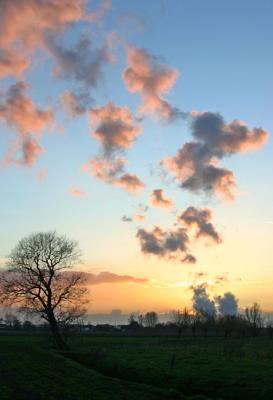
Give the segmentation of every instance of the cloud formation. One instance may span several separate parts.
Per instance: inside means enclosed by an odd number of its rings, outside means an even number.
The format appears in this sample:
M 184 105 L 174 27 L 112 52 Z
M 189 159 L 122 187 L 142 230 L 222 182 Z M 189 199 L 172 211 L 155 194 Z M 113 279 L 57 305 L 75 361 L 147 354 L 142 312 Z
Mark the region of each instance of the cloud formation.
M 217 296 L 215 297 L 215 301 L 218 307 L 218 311 L 221 316 L 233 315 L 237 315 L 238 313 L 238 300 L 233 293 L 229 292 L 227 292 L 222 296 Z
M 47 38 L 46 45 L 49 51 L 56 61 L 56 65 L 54 69 L 54 75 L 66 79 L 71 79 L 83 85 L 83 87 L 97 87 L 98 83 L 102 77 L 102 69 L 105 64 L 111 62 L 111 57 L 109 52 L 107 46 L 96 48 L 94 48 L 91 41 L 86 38 L 81 38 L 72 48 L 66 48 L 56 42 L 55 36 Z
M 122 216 L 121 220 L 124 222 L 131 222 L 134 220 L 130 217 L 124 216 Z
M 149 280 L 145 278 L 138 278 L 128 275 L 121 275 L 109 272 L 102 272 L 98 274 L 88 273 L 90 272 L 85 272 L 84 274 L 87 280 L 87 283 L 91 285 L 96 285 L 108 283 L 132 283 L 141 284 L 149 282 Z
M 81 92 L 77 93 L 67 90 L 62 93 L 61 98 L 61 103 L 63 107 L 68 113 L 71 117 L 75 117 L 79 115 L 84 114 L 93 101 L 93 100 L 87 92 Z
M 39 38 L 42 32 L 50 30 L 60 30 L 70 23 L 84 18 L 86 0 L 65 0 L 61 1 L 55 0 L 15 0 L 11 1 L 7 0 L 1 0 L 0 33 L 0 44 L 3 45 L 13 44 L 19 41 L 21 41 L 26 44 L 31 44 Z
M 100 69 L 106 55 L 106 48 L 96 49 L 91 48 L 91 42 L 82 39 L 73 49 L 65 49 L 57 43 L 57 39 L 64 30 L 73 23 L 80 21 L 90 22 L 98 19 L 111 7 L 111 0 L 102 0 L 96 10 L 88 11 L 86 7 L 88 2 L 85 0 L 65 0 L 61 1 L 57 0 L 1 0 L 0 29 L 0 76 L 19 75 L 30 65 L 30 57 L 36 48 L 41 48 L 51 54 L 56 60 L 61 74 L 65 74 L 75 79 L 94 85 L 100 74 Z
M 94 159 L 88 160 L 82 167 L 82 172 L 87 172 L 99 179 L 109 183 L 113 183 L 115 179 L 118 174 L 122 173 L 125 161 L 123 157 L 116 157 L 113 159 L 108 159 L 102 156 L 98 156 Z
M 157 226 L 156 226 L 150 231 L 143 229 L 139 229 L 136 235 L 139 241 L 142 253 L 147 254 L 153 254 L 170 260 L 174 260 L 186 263 L 195 263 L 196 259 L 194 255 L 192 255 L 190 250 L 192 243 L 192 229 L 193 233 L 194 239 L 199 239 L 203 237 L 208 238 L 217 244 L 221 243 L 221 239 L 211 221 L 212 217 L 212 212 L 208 209 L 198 209 L 194 207 L 188 207 L 177 219 L 178 223 L 176 228 L 171 230 L 164 230 Z
M 89 114 L 91 127 L 95 127 L 93 134 L 101 143 L 104 153 L 112 153 L 116 151 L 126 149 L 130 147 L 141 132 L 141 128 L 128 107 L 120 107 L 109 101 L 105 106 L 94 108 L 90 110 Z
M 193 294 L 193 299 L 192 297 L 193 305 L 193 309 L 198 313 L 208 315 L 213 317 L 216 315 L 216 311 L 215 302 L 209 298 L 209 296 L 206 290 L 206 284 L 204 283 L 193 287 L 192 286 Z
M 250 129 L 241 121 L 235 120 L 227 124 L 219 113 L 205 112 L 192 117 L 191 130 L 192 134 L 196 141 L 186 143 L 180 148 L 175 156 L 166 158 L 163 163 L 176 177 L 179 180 L 181 188 L 187 189 L 193 192 L 203 192 L 216 194 L 221 198 L 228 200 L 232 200 L 235 194 L 236 184 L 235 177 L 232 171 L 219 166 L 219 161 L 224 158 L 243 151 L 259 149 L 266 141 L 269 135 L 267 131 L 261 128 L 256 128 Z
M 75 21 L 85 18 L 86 12 L 85 7 L 86 3 L 85 0 L 77 0 L 73 1 L 69 0 L 60 1 L 56 0 L 1 0 L 0 27 L 0 75 L 4 76 L 13 75 L 19 76 L 29 65 L 31 53 L 38 47 L 44 47 L 45 43 L 45 35 L 50 32 L 53 33 L 61 32 L 65 27 Z
M 145 220 L 145 215 L 139 214 L 135 214 L 134 216 L 134 220 L 139 221 L 140 222 Z
M 87 194 L 84 191 L 77 186 L 73 186 L 75 185 L 68 187 L 68 192 L 71 196 L 76 197 L 83 197 Z
M 164 208 L 172 208 L 174 204 L 172 199 L 170 198 L 165 197 L 163 189 L 154 189 L 151 195 L 150 200 L 151 204 L 155 207 Z
M 144 188 L 145 186 L 144 184 L 137 175 L 129 173 L 125 173 L 113 181 L 113 183 L 121 187 L 126 191 L 130 193 L 136 193 Z
M 3 78 L 7 76 L 12 75 L 17 77 L 21 76 L 23 72 L 29 65 L 29 58 L 25 57 L 20 54 L 16 50 L 11 48 L 5 49 L 1 49 L 0 47 L 0 78 Z
M 156 112 L 162 119 L 173 119 L 179 112 L 176 108 L 172 107 L 169 102 L 165 101 L 164 95 L 170 91 L 178 77 L 178 71 L 161 63 L 157 57 L 151 55 L 144 49 L 131 46 L 127 46 L 127 67 L 123 73 L 123 78 L 128 90 L 131 92 L 140 92 L 142 102 L 139 111 L 144 114 L 153 114 Z
M 220 243 L 223 241 L 211 221 L 212 219 L 212 213 L 210 209 L 206 208 L 202 209 L 191 206 L 187 208 L 184 212 L 182 212 L 178 218 L 178 221 L 184 223 L 186 226 L 196 228 L 195 236 L 197 239 L 201 237 L 208 238 L 216 243 Z
M 43 181 L 47 175 L 47 171 L 46 168 L 41 168 L 38 172 L 36 176 L 36 178 L 39 183 L 43 182 Z
M 124 172 L 124 166 L 126 162 L 124 155 L 125 150 L 132 146 L 137 137 L 141 133 L 141 128 L 128 107 L 120 107 L 109 101 L 105 106 L 90 109 L 89 114 L 90 124 L 95 138 L 98 139 L 101 145 L 101 154 L 94 159 L 88 161 L 82 169 L 89 172 L 98 178 L 106 182 L 119 186 L 128 192 L 135 193 L 144 188 L 144 183 L 135 174 Z
M 35 138 L 28 137 L 23 139 L 22 146 L 22 159 L 18 162 L 29 167 L 31 167 L 32 166 L 43 151 L 42 147 L 40 145 L 36 139 L 37 138 Z
M 141 250 L 144 254 L 152 254 L 157 256 L 161 258 L 165 258 L 169 260 L 178 260 L 182 262 L 188 262 L 195 263 L 195 257 L 188 253 L 189 242 L 189 238 L 187 233 L 184 228 L 179 228 L 175 230 L 164 231 L 156 225 L 151 232 L 144 229 L 139 229 L 136 235 L 140 242 Z
M 32 132 L 38 134 L 51 122 L 53 121 L 53 112 L 49 109 L 44 110 L 36 106 L 30 97 L 26 93 L 28 86 L 25 82 L 18 82 L 14 84 L 7 90 L 4 101 L 0 101 L 0 117 L 6 124 L 20 133 L 20 134 L 25 135 Z
M 6 158 L 6 163 L 13 163 L 24 164 L 31 167 L 42 151 L 42 147 L 40 145 L 38 140 L 41 133 L 54 119 L 54 115 L 51 109 L 42 109 L 35 105 L 31 98 L 26 93 L 28 87 L 26 83 L 22 82 L 18 82 L 9 87 L 9 88 L 0 101 L 0 119 L 8 126 L 16 132 L 17 137 L 9 151 Z M 14 159 L 14 155 L 19 150 L 21 153 L 21 159 Z

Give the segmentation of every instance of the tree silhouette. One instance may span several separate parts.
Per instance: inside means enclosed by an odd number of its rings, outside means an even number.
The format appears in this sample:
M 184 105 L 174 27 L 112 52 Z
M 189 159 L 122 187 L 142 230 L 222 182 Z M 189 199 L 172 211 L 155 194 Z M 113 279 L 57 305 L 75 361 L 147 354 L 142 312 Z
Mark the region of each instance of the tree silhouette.
M 184 311 L 177 310 L 173 310 L 170 314 L 171 322 L 177 326 L 178 330 L 178 338 L 180 338 L 184 329 L 187 329 L 190 325 L 191 320 L 191 316 L 188 309 L 186 307 L 182 310 Z
M 247 307 L 245 310 L 245 316 L 248 323 L 251 329 L 253 336 L 257 336 L 261 327 L 262 327 L 263 321 L 262 317 L 262 313 L 260 305 L 256 302 L 250 307 Z
M 54 232 L 48 232 L 44 233 L 35 233 L 22 239 L 12 251 L 9 257 L 6 270 L 1 274 L 0 281 L 0 296 L 5 304 L 20 306 L 21 310 L 40 315 L 40 317 L 46 320 L 49 324 L 56 343 L 59 348 L 67 348 L 66 344 L 63 339 L 60 332 L 60 325 L 70 323 L 81 316 L 85 312 L 83 305 L 86 300 L 87 290 L 85 286 L 85 275 L 79 272 L 72 272 L 71 269 L 79 260 L 80 254 L 77 243 L 63 236 L 59 236 Z
M 146 326 L 150 328 L 154 328 L 158 322 L 158 316 L 156 312 L 152 311 L 151 312 L 147 312 L 144 317 L 144 322 Z

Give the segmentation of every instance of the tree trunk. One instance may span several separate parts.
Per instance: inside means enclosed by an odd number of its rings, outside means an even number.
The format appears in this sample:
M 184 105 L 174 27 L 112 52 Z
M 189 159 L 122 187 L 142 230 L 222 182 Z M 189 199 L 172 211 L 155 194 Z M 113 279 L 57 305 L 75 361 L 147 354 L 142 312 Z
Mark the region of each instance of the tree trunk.
M 55 317 L 53 313 L 50 313 L 50 315 L 48 315 L 48 319 L 53 337 L 58 348 L 62 350 L 66 350 L 69 348 L 67 344 L 63 339 L 60 333 L 59 329 L 58 324 Z

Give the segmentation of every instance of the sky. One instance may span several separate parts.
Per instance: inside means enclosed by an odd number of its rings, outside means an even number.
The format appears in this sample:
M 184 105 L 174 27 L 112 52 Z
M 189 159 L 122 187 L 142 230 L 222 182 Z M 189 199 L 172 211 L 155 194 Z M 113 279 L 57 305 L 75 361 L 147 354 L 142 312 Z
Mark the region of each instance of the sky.
M 79 0 L 1 0 L 0 7 L 0 182 L 1 191 L 0 261 L 3 266 L 10 251 L 21 238 L 34 232 L 55 230 L 77 241 L 82 251 L 82 263 L 79 268 L 90 273 L 91 299 L 89 312 L 108 312 L 116 308 L 125 312 L 154 310 L 160 312 L 192 306 L 193 287 L 204 285 L 210 298 L 229 292 L 234 293 L 242 309 L 257 300 L 265 311 L 273 310 L 272 286 L 273 282 L 273 213 L 272 160 L 273 54 L 272 0 L 266 0 L 191 0 L 134 1 L 116 0 L 89 1 Z

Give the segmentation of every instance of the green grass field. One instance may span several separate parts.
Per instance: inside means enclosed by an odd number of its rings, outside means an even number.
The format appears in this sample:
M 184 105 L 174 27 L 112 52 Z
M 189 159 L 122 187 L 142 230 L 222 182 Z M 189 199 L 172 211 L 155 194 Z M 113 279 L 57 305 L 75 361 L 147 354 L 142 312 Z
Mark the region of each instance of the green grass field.
M 267 338 L 226 339 L 222 338 L 183 338 L 179 341 L 173 338 L 161 337 L 95 337 L 86 335 L 70 338 L 71 351 L 64 354 L 52 349 L 49 338 L 45 336 L 2 336 L 0 338 L 0 399 L 7 400 L 44 400 L 74 399 L 111 400 L 127 399 L 150 400 L 203 398 L 196 395 L 203 395 L 210 399 L 236 400 L 243 399 L 254 400 L 273 399 L 273 341 Z
M 113 376 L 122 376 L 128 379 L 144 383 L 148 383 L 163 388 L 173 388 L 187 395 L 202 394 L 212 398 L 220 398 L 230 400 L 253 399 L 273 399 L 273 341 L 268 338 L 225 339 L 221 337 L 217 338 L 183 338 L 179 341 L 173 338 L 160 337 L 150 338 L 133 338 L 89 337 L 85 336 L 73 341 L 75 350 L 74 357 L 84 364 L 90 366 L 103 373 Z

